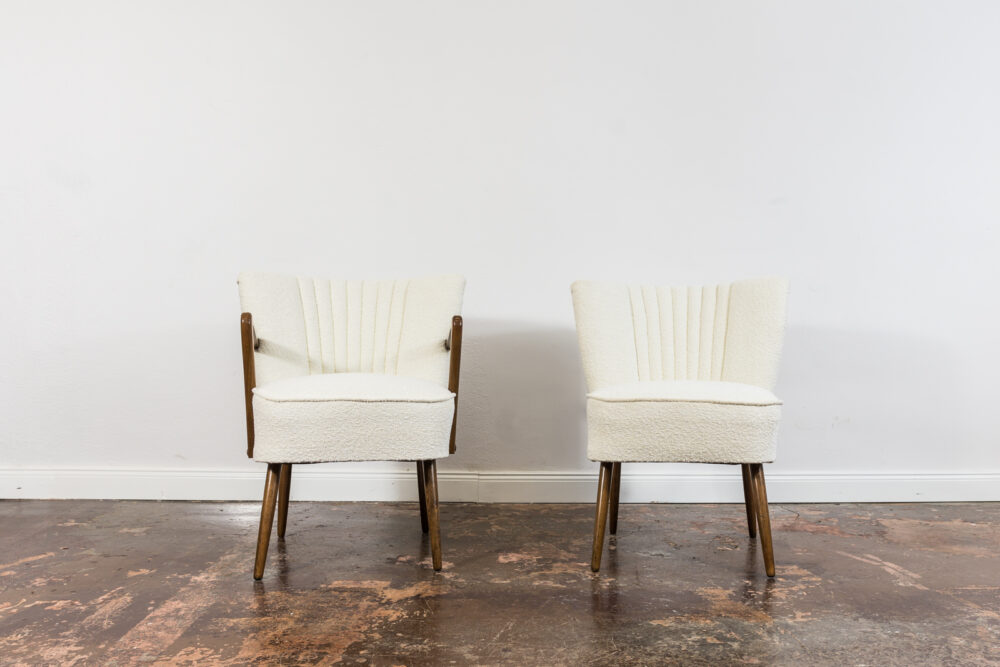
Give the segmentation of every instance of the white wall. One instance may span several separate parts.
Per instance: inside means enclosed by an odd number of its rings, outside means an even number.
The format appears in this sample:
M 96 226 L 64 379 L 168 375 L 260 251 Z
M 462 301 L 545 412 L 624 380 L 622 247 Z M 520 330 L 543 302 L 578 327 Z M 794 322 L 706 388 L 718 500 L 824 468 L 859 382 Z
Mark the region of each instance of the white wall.
M 468 277 L 459 454 L 441 465 L 449 498 L 592 500 L 595 465 L 585 460 L 583 387 L 568 286 L 577 277 L 692 284 L 776 273 L 791 277 L 790 326 L 778 394 L 787 400 L 778 461 L 769 470 L 773 499 L 1000 498 L 998 255 L 1000 203 L 1000 5 L 993 2 L 738 2 L 477 2 L 24 1 L 0 0 L 0 496 L 260 497 L 260 465 L 245 461 L 236 274 L 244 268 L 344 277 L 388 277 L 455 271 Z M 632 499 L 738 499 L 731 469 L 634 466 L 623 493 Z M 405 497 L 416 484 L 395 465 L 318 467 L 297 477 L 297 497 Z

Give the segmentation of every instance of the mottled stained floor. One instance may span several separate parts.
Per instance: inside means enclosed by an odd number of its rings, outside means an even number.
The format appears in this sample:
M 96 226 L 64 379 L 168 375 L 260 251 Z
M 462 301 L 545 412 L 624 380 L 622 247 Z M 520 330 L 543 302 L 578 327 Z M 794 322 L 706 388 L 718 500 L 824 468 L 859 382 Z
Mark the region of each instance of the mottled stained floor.
M 445 504 L 442 509 L 445 570 L 434 574 L 414 504 L 292 503 L 286 543 L 273 542 L 264 581 L 254 583 L 251 571 L 258 508 L 255 504 L 101 501 L 0 501 L 0 664 L 437 664 L 752 664 L 843 665 L 1000 664 L 1000 506 L 994 504 L 772 505 L 777 578 L 765 578 L 757 543 L 746 536 L 744 509 L 736 505 L 625 505 L 601 574 L 589 572 L 592 506 Z

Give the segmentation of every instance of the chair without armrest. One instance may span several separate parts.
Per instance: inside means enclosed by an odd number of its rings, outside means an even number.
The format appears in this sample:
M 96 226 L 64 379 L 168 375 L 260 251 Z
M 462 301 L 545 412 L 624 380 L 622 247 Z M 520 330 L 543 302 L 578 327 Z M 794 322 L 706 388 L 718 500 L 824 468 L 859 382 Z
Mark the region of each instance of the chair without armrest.
M 777 376 L 786 318 L 787 282 L 782 279 L 757 279 L 706 287 L 665 287 L 578 281 L 571 288 L 580 347 L 587 383 L 588 457 L 601 463 L 591 568 L 599 571 L 606 523 L 610 520 L 612 535 L 617 531 L 622 462 L 689 462 L 741 464 L 750 537 L 759 535 L 768 576 L 774 576 L 773 552 L 762 463 L 774 461 L 781 402 L 772 392 Z

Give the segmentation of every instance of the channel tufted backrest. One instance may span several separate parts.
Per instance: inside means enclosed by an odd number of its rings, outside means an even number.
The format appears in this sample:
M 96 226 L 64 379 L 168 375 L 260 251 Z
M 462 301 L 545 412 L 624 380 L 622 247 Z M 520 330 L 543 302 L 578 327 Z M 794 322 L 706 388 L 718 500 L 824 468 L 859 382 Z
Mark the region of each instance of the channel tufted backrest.
M 589 390 L 639 381 L 674 380 L 705 380 L 739 382 L 773 389 L 784 335 L 787 283 L 784 279 L 756 279 L 703 287 L 664 287 L 579 281 L 573 284 L 572 291 L 579 341 Z
M 242 310 L 252 314 L 255 331 L 260 343 L 255 355 L 257 385 L 289 377 L 323 373 L 360 372 L 410 376 L 448 386 L 449 354 L 445 346 L 453 316 L 460 314 L 465 281 L 460 275 L 405 280 L 353 281 L 320 279 L 261 273 L 242 273 L 238 279 Z

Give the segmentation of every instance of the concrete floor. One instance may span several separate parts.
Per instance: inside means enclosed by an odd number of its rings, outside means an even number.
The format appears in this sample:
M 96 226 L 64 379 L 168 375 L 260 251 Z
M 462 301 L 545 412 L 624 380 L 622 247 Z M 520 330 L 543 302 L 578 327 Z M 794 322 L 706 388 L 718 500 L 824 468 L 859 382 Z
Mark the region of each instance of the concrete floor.
M 777 578 L 765 578 L 758 545 L 747 537 L 742 505 L 622 505 L 619 531 L 598 575 L 588 571 L 593 507 L 581 505 L 442 505 L 445 570 L 433 573 L 415 504 L 292 503 L 286 542 L 273 541 L 264 581 L 256 583 L 250 578 L 259 508 L 256 504 L 104 501 L 0 501 L 0 664 L 379 664 L 760 664 L 837 665 L 1000 664 L 1000 507 L 996 504 L 772 505 Z

